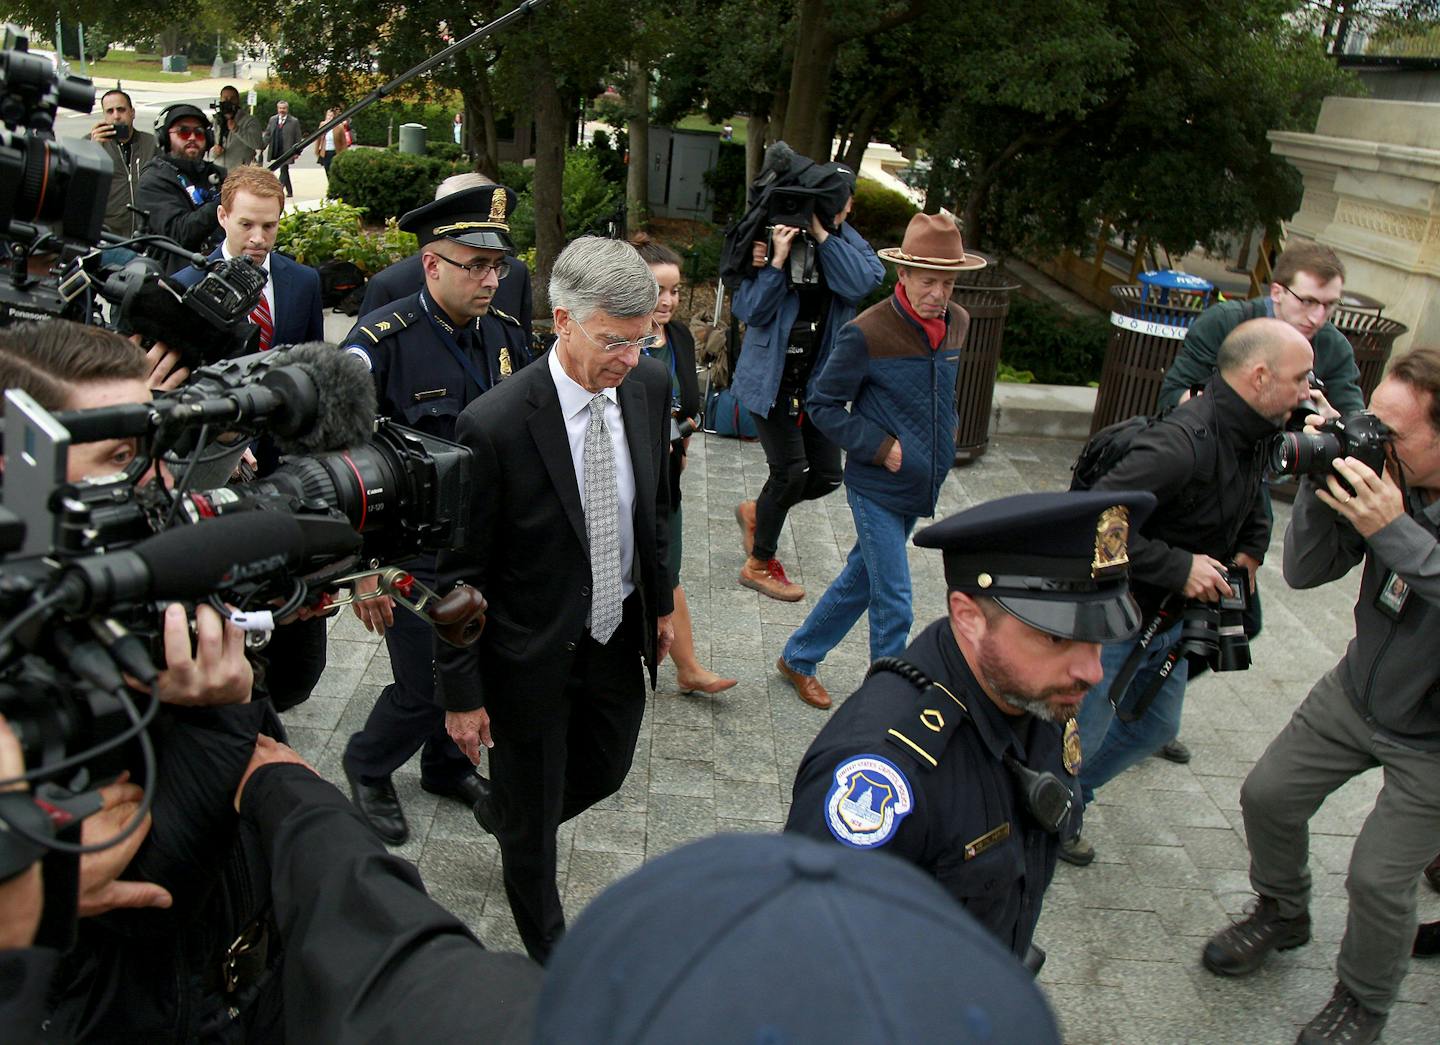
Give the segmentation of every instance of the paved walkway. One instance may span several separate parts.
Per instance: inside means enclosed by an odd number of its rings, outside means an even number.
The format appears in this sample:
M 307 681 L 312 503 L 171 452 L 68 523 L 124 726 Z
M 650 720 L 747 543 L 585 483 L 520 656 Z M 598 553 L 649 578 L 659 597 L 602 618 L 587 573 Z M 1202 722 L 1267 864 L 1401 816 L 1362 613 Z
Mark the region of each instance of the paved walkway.
M 1243 674 L 1209 675 L 1193 686 L 1182 733 L 1196 754 L 1189 767 L 1152 760 L 1106 786 L 1087 818 L 1087 832 L 1099 849 L 1098 863 L 1084 870 L 1061 865 L 1047 899 L 1037 941 L 1050 953 L 1041 980 L 1072 1043 L 1288 1042 L 1330 995 L 1334 957 L 1345 919 L 1344 876 L 1349 850 L 1380 782 L 1372 773 L 1330 798 L 1314 820 L 1315 939 L 1244 981 L 1221 980 L 1204 971 L 1197 960 L 1205 938 L 1243 908 L 1249 895 L 1238 799 L 1241 779 L 1317 676 L 1337 660 L 1350 634 L 1355 577 L 1312 592 L 1291 592 L 1279 574 L 1279 536 L 1261 575 L 1267 629 L 1254 645 L 1255 667 Z M 702 657 L 716 670 L 742 679 L 738 688 L 712 698 L 679 697 L 668 662 L 649 705 L 632 772 L 621 792 L 560 831 L 560 887 L 571 919 L 605 886 L 659 853 L 716 831 L 778 831 L 785 815 L 797 762 L 827 715 L 801 703 L 772 669 L 782 643 L 840 567 L 854 537 L 851 518 L 841 494 L 792 512 L 779 552 L 792 577 L 809 588 L 807 601 L 789 606 L 762 598 L 733 582 L 742 560 L 732 506 L 759 491 L 766 471 L 759 445 L 700 435 L 694 442 L 684 482 L 684 577 Z M 462 806 L 421 793 L 416 761 L 396 775 L 413 837 L 399 852 L 416 863 L 432 895 L 467 921 L 489 948 L 520 949 L 500 882 L 497 847 Z M 386 652 L 347 614 L 333 623 L 328 668 L 312 699 L 285 716 L 296 747 L 343 789 L 340 754 L 390 675 Z M 1063 487 L 1078 442 L 1004 435 L 976 465 L 952 473 L 941 494 L 942 515 L 1005 494 Z M 1385 1036 L 1389 1042 L 1435 1042 L 1436 1011 L 1427 1008 L 1440 992 L 1440 962 L 1413 966 Z M 822 664 L 821 676 L 838 698 L 856 687 L 868 662 L 864 624 Z M 911 547 L 918 628 L 944 611 L 944 583 L 938 555 Z M 1421 917 L 1440 918 L 1440 897 L 1420 887 Z M 1279 505 L 1280 535 L 1289 510 Z

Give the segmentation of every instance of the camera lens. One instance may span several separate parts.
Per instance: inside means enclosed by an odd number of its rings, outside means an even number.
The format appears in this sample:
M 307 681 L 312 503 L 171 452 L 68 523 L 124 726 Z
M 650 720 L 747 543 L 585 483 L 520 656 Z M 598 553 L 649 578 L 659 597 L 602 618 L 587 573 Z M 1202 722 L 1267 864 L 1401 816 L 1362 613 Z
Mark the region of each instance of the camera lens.
M 1318 475 L 1329 471 L 1332 462 L 1344 453 L 1337 436 L 1332 433 L 1284 432 L 1276 436 L 1270 446 L 1268 463 L 1271 471 L 1278 475 Z

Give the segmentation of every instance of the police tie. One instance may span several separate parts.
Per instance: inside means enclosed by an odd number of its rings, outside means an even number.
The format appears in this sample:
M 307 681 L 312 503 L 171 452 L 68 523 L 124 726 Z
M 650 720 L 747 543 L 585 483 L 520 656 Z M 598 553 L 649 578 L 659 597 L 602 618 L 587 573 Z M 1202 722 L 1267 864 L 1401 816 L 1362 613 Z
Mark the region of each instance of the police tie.
M 263 293 L 256 307 L 249 316 L 250 321 L 260 328 L 260 351 L 266 351 L 272 347 L 274 333 L 273 320 L 269 304 Z
M 592 578 L 591 635 L 598 643 L 607 643 L 620 623 L 622 615 L 622 579 L 621 575 L 618 495 L 613 444 L 604 420 L 607 397 L 597 394 L 589 401 L 590 417 L 584 448 L 585 512 Z

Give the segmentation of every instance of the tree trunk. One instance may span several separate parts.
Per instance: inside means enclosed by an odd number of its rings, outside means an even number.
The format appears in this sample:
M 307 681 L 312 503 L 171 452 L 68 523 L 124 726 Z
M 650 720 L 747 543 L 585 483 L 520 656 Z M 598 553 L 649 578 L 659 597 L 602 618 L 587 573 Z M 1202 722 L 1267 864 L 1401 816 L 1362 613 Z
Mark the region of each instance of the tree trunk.
M 760 171 L 766 146 L 766 138 L 769 133 L 770 123 L 768 117 L 751 115 L 747 120 L 746 163 L 746 182 L 748 198 L 748 186 L 753 183 Z
M 648 216 L 649 134 L 649 100 L 650 80 L 648 63 L 636 62 L 631 66 L 630 105 L 632 115 L 628 124 L 627 215 L 627 235 L 632 236 L 639 231 Z
M 925 196 L 924 213 L 931 214 L 938 214 L 945 202 L 945 193 L 943 183 L 943 168 L 939 155 L 932 155 L 932 165 L 928 176 Z
M 898 81 L 894 81 L 878 95 L 868 99 L 854 116 L 849 128 L 849 142 L 839 159 L 858 173 L 869 141 L 879 119 L 900 95 L 902 87 Z
M 797 13 L 794 57 L 781 136 L 798 153 L 820 162 L 830 159 L 831 147 L 827 133 L 827 103 L 831 75 L 838 45 L 829 27 L 824 0 L 799 0 Z
M 477 170 L 493 180 L 499 180 L 498 141 L 497 137 L 494 100 L 489 84 L 489 70 L 482 68 L 476 77 L 476 93 L 482 134 L 476 138 L 477 151 L 476 160 Z M 471 118 L 467 112 L 467 120 Z
M 559 92 L 547 45 L 537 44 L 533 50 L 535 143 L 535 165 L 532 186 L 535 219 L 536 259 L 534 278 L 535 313 L 543 317 L 549 310 L 548 279 L 555 260 L 565 244 L 563 209 L 563 183 L 566 143 L 572 130 L 569 115 Z

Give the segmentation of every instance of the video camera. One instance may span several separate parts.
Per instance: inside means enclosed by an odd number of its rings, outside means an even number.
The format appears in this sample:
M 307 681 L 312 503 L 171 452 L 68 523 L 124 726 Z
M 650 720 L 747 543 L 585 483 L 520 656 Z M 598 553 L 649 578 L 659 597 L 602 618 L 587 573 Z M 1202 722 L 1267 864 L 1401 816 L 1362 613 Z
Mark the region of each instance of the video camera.
M 88 141 L 57 142 L 53 132 L 58 108 L 92 112 L 96 95 L 91 81 L 69 76 L 61 78 L 49 60 L 29 53 L 26 35 L 7 25 L 0 55 L 0 220 L 0 239 L 10 244 L 11 265 L 0 281 L 0 327 L 16 322 L 59 318 L 98 323 L 101 299 L 112 303 L 112 325 L 120 332 L 162 341 L 180 352 L 183 364 L 191 369 L 256 350 L 259 331 L 246 320 L 263 293 L 266 273 L 245 259 L 210 261 L 161 236 L 144 235 L 128 240 L 102 231 L 113 166 L 103 147 Z M 142 256 L 121 264 L 105 264 L 104 247 L 148 247 L 179 256 L 207 271 L 199 283 L 187 289 L 165 279 L 160 263 Z M 59 255 L 47 274 L 36 277 L 29 272 L 32 257 L 48 253 Z

